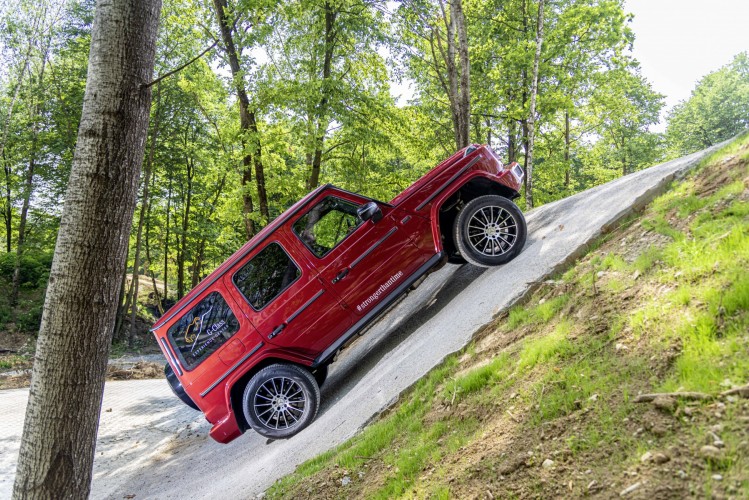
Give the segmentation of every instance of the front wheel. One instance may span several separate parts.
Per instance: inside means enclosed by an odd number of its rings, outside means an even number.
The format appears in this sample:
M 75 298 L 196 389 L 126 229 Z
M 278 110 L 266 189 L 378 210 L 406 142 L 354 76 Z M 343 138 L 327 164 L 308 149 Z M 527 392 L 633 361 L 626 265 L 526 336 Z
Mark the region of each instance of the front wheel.
M 310 372 L 296 365 L 284 364 L 273 364 L 261 370 L 251 378 L 245 389 L 243 397 L 243 409 L 246 420 L 254 430 L 263 436 L 274 439 L 281 439 L 293 436 L 312 422 L 318 412 L 320 399 L 319 387 Z
M 454 236 L 457 247 L 462 257 L 472 264 L 482 267 L 496 266 L 507 263 L 519 254 L 525 243 L 527 231 L 526 222 L 520 209 L 510 200 L 498 195 L 486 195 L 474 199 L 467 203 L 456 218 L 454 228 Z

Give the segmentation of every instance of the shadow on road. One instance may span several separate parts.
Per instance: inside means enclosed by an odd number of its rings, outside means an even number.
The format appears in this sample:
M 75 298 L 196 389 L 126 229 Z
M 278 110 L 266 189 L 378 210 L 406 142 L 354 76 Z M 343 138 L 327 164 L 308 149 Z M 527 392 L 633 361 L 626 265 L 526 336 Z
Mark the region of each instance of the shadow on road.
M 460 293 L 487 270 L 464 264 L 456 270 L 433 290 L 423 296 L 406 299 L 379 321 L 384 325 L 376 325 L 355 343 L 342 353 L 341 358 L 331 365 L 331 370 L 328 379 L 321 389 L 322 397 L 320 415 L 324 413 L 372 370 L 382 358 L 407 339 L 422 326 L 442 310 Z M 393 324 L 387 324 L 392 317 L 398 318 Z M 422 286 L 426 287 L 429 283 L 425 282 Z

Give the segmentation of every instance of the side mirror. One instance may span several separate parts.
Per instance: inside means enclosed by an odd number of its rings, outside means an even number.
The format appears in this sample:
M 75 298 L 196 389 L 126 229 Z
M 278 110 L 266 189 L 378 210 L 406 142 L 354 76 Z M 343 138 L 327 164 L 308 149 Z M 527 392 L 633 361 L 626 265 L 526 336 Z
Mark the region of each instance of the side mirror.
M 371 219 L 373 223 L 375 223 L 382 219 L 383 215 L 381 210 L 378 205 L 374 202 L 369 202 L 362 206 L 357 209 L 357 215 L 362 221 L 366 221 Z

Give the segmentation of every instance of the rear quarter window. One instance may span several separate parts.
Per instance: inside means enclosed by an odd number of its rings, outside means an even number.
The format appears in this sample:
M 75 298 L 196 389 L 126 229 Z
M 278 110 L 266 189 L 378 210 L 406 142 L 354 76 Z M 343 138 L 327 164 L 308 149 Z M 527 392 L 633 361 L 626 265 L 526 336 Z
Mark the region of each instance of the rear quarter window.
M 169 328 L 168 333 L 169 340 L 180 359 L 182 365 L 188 370 L 192 370 L 219 348 L 239 330 L 239 322 L 223 297 L 217 292 L 212 292 L 203 299 Z
M 274 242 L 267 246 L 237 271 L 233 277 L 233 281 L 236 287 L 255 310 L 260 310 L 279 295 L 301 276 L 301 271 L 279 244 Z

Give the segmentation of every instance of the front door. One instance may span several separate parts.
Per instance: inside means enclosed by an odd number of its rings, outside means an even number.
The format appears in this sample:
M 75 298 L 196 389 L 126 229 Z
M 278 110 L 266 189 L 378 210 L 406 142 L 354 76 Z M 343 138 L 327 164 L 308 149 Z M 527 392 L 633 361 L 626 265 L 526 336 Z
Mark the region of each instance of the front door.
M 412 275 L 429 257 L 412 242 L 397 210 L 384 203 L 378 203 L 383 217 L 379 220 L 363 221 L 357 217 L 357 209 L 372 200 L 345 191 L 329 190 L 321 194 L 304 214 L 293 222 L 292 231 L 306 248 L 313 268 L 317 268 L 320 278 L 338 294 L 356 317 L 363 317 L 372 311 Z

